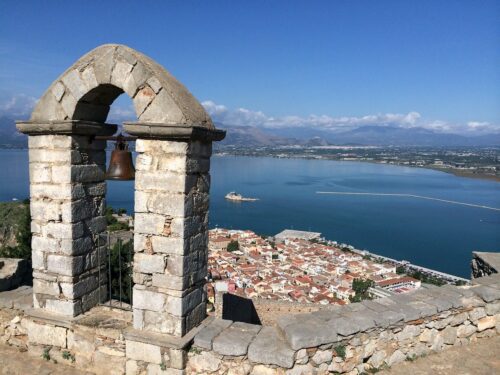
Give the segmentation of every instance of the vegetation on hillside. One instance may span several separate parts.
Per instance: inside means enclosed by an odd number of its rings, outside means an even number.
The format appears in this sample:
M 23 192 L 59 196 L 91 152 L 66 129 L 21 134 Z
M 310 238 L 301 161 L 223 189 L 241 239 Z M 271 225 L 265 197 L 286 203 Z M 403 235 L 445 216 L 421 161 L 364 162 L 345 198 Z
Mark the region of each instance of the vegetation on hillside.
M 25 200 L 21 202 L 0 202 L 0 257 L 31 259 L 31 230 L 30 225 L 31 221 L 30 212 L 29 200 Z
M 131 303 L 133 282 L 132 277 L 133 244 L 133 240 L 123 243 L 119 240 L 111 249 L 110 259 L 111 285 L 111 298 L 113 299 L 120 300 L 120 296 L 122 302 Z
M 374 284 L 373 280 L 367 279 L 366 280 L 362 279 L 354 279 L 352 284 L 352 288 L 355 292 L 355 296 L 349 298 L 351 302 L 359 302 L 363 300 L 370 299 L 372 299 L 372 295 L 368 292 L 369 288 L 374 286 Z
M 119 222 L 117 218 L 112 215 L 117 214 L 121 215 L 126 213 L 126 209 L 122 208 L 120 208 L 116 210 L 110 206 L 107 206 L 106 209 L 105 214 L 107 221 L 107 229 L 110 231 L 129 230 L 129 226 L 128 224 L 123 222 Z

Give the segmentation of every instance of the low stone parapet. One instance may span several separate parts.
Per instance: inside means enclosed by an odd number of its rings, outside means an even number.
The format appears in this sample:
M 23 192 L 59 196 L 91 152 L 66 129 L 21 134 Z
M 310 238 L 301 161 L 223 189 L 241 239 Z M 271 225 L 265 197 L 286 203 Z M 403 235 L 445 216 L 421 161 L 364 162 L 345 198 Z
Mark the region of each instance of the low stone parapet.
M 450 286 L 425 288 L 412 293 L 347 305 L 305 314 L 299 314 L 279 317 L 276 327 L 264 327 L 216 319 L 196 335 L 187 360 L 187 373 L 194 374 L 214 373 L 219 374 L 285 374 L 343 373 L 358 374 L 368 371 L 375 371 L 405 360 L 411 360 L 429 353 L 443 350 L 454 345 L 464 345 L 482 338 L 500 334 L 500 274 L 477 279 L 477 285 L 461 287 Z
M 23 311 L 25 305 L 12 303 L 0 310 L 0 341 L 22 348 L 32 355 L 63 363 L 98 374 L 260 374 L 309 374 L 348 373 L 353 375 L 378 370 L 405 360 L 410 360 L 454 346 L 465 345 L 486 337 L 500 334 L 500 273 L 475 280 L 477 285 L 460 287 L 450 286 L 425 288 L 413 293 L 325 309 L 305 314 L 295 314 L 280 317 L 275 326 L 263 326 L 210 318 L 181 338 L 154 332 L 148 333 L 132 328 L 132 313 L 102 306 L 94 308 L 82 316 L 74 318 L 50 314 L 39 309 Z M 19 298 L 24 300 L 26 290 L 18 290 Z M 0 300 L 7 295 L 12 298 L 12 292 L 0 293 Z

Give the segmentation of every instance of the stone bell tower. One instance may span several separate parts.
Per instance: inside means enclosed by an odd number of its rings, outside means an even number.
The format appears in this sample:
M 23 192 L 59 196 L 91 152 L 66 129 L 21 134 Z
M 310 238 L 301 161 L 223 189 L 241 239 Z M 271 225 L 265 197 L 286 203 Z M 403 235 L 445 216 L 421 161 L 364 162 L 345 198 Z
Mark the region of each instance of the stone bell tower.
M 206 294 L 204 286 L 207 271 L 209 190 L 210 184 L 209 168 L 213 142 L 224 138 L 225 132 L 215 129 L 205 110 L 183 85 L 158 64 L 143 54 L 123 45 L 103 45 L 86 54 L 54 81 L 41 98 L 28 121 L 18 123 L 18 130 L 29 135 L 31 209 L 33 238 L 34 310 L 66 317 L 74 317 L 93 308 L 106 293 L 106 281 L 96 275 L 104 268 L 95 237 L 106 230 L 105 207 L 105 142 L 96 140 L 96 136 L 114 134 L 117 126 L 105 124 L 111 103 L 124 92 L 132 98 L 137 117 L 136 122 L 126 122 L 123 130 L 136 137 L 135 221 L 133 279 L 133 328 L 136 334 L 159 334 L 181 338 L 206 317 Z

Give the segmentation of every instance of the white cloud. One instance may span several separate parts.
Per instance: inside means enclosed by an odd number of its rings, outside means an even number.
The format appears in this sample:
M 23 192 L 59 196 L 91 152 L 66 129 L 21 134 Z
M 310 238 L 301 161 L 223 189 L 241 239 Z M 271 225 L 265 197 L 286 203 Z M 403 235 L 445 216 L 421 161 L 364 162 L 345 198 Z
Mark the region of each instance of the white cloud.
M 29 118 L 34 107 L 37 101 L 38 100 L 34 97 L 23 94 L 18 94 L 5 99 L 0 99 L 0 116 L 7 116 L 15 118 L 17 120 L 21 120 Z
M 302 127 L 312 127 L 333 132 L 343 131 L 368 125 L 402 127 L 403 128 L 420 127 L 443 133 L 463 133 L 476 134 L 496 132 L 500 132 L 500 126 L 484 122 L 471 121 L 466 124 L 455 124 L 439 120 L 424 120 L 419 112 L 412 111 L 405 114 L 391 113 L 366 115 L 357 117 L 356 116 L 346 117 L 334 117 L 326 115 L 317 115 L 313 114 L 305 117 L 291 115 L 278 117 L 269 116 L 261 111 L 254 111 L 244 108 L 230 109 L 225 106 L 209 100 L 201 102 L 214 121 L 237 126 L 255 126 L 267 128 Z
M 123 106 L 112 105 L 108 114 L 108 116 L 106 121 L 111 123 L 115 122 L 120 123 L 124 121 L 135 121 L 137 118 L 134 108 L 131 106 L 127 107 Z

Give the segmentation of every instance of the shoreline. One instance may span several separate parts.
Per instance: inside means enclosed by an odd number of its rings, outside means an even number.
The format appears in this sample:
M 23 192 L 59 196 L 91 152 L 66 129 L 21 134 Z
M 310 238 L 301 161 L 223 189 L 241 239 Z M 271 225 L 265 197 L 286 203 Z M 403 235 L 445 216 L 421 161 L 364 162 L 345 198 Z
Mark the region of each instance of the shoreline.
M 278 159 L 293 159 L 316 160 L 330 161 L 351 162 L 362 162 L 376 164 L 388 165 L 432 170 L 449 174 L 460 177 L 500 182 L 500 176 L 478 173 L 467 172 L 466 170 L 462 170 L 447 168 L 443 168 L 428 166 L 420 166 L 401 164 L 385 163 L 374 160 L 348 160 L 334 159 L 310 157 L 296 157 L 294 156 L 280 157 L 273 155 L 249 155 L 226 152 L 218 152 L 214 152 L 214 156 L 228 156 L 249 157 L 253 157 L 257 158 L 262 157 L 268 157 Z

